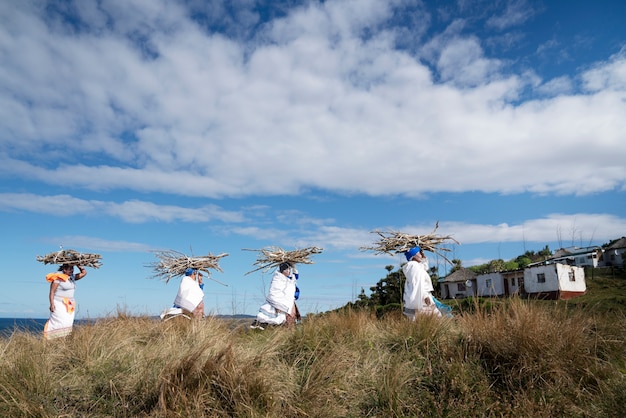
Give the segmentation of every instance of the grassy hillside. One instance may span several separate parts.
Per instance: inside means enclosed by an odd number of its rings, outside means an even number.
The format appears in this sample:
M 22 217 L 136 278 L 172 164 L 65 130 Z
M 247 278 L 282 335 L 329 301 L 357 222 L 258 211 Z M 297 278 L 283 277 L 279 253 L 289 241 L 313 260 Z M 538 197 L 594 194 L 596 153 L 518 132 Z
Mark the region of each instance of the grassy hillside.
M 584 308 L 594 312 L 611 312 L 618 313 L 626 311 L 626 269 L 619 269 L 604 268 L 586 271 L 586 277 L 587 291 L 585 295 L 571 300 L 569 303 L 573 306 Z
M 620 297 L 625 296 L 625 278 L 598 277 L 589 283 L 589 293 L 575 301 L 546 303 L 514 299 L 460 313 L 451 319 L 422 318 L 414 324 L 391 314 L 380 320 L 365 312 L 337 312 L 312 316 L 295 329 L 249 330 L 245 325 L 212 318 L 202 321 L 159 321 L 122 315 L 78 327 L 68 338 L 44 342 L 38 335 L 18 332 L 0 342 L 0 416 L 23 417 L 93 416 L 136 417 L 379 417 L 422 416 L 463 417 L 473 416 L 594 417 L 626 417 L 626 322 Z

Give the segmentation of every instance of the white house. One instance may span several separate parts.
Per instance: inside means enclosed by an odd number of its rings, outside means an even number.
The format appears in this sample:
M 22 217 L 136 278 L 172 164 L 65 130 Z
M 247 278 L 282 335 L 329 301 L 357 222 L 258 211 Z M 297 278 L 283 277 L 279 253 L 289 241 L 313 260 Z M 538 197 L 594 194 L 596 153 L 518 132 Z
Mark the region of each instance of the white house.
M 563 248 L 556 251 L 552 257 L 547 262 L 558 263 L 583 267 L 598 267 L 599 260 L 602 256 L 602 248 L 597 246 L 587 247 L 577 247 L 573 247 Z
M 492 297 L 498 297 L 502 296 L 507 297 L 516 294 L 525 295 L 523 286 L 524 282 L 524 275 L 523 270 L 511 270 L 513 271 L 495 272 L 478 275 L 476 277 L 476 292 L 477 296 Z
M 626 237 L 621 237 L 621 238 L 613 242 L 604 249 L 602 264 L 603 266 L 612 267 L 624 267 L 624 258 L 626 258 Z
M 495 272 L 491 273 L 481 274 L 476 276 L 477 296 L 491 297 L 504 296 L 504 288 L 503 277 L 501 272 Z
M 530 297 L 535 297 L 545 299 L 568 299 L 585 294 L 586 290 L 586 286 L 584 270 L 582 267 L 574 266 L 558 263 L 550 263 L 552 264 L 536 265 L 528 267 L 524 270 L 523 286 L 525 293 Z
M 504 291 L 504 296 L 516 295 L 525 296 L 524 283 L 524 273 L 523 269 L 517 270 L 502 272 Z
M 441 297 L 445 299 L 463 298 L 476 295 L 476 274 L 471 270 L 464 268 L 460 268 L 460 269 L 450 274 L 440 281 L 440 287 Z

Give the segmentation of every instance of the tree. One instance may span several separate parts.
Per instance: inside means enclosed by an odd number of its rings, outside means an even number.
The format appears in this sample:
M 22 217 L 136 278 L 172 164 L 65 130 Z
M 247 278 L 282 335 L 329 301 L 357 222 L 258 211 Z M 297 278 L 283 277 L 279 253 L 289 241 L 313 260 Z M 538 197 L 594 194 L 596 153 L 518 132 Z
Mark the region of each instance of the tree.
M 491 260 L 488 264 L 488 272 L 491 273 L 496 272 L 500 272 L 505 270 L 505 264 L 503 260 L 502 259 L 498 259 L 496 260 Z
M 544 249 L 540 251 L 539 251 L 538 255 L 545 258 L 548 258 L 552 256 L 552 251 L 550 250 L 548 245 L 546 245 Z
M 405 279 L 403 274 L 400 269 L 394 272 L 393 271 L 393 265 L 389 265 L 384 268 L 388 271 L 386 277 L 378 281 L 376 285 L 370 288 L 372 292 L 370 299 L 370 305 L 379 305 L 383 306 L 392 303 L 401 303 L 404 284 Z
M 363 287 L 362 287 L 357 299 L 354 303 L 354 307 L 359 307 L 359 308 L 368 306 L 370 301 L 368 297 L 365 293 L 365 291 Z
M 529 264 L 533 262 L 534 253 L 533 255 L 529 255 L 527 250 L 527 252 L 523 255 L 519 255 L 521 256 L 516 257 L 514 261 L 518 264 L 518 268 L 523 268 L 527 266 Z
M 461 269 L 462 267 L 462 261 L 459 259 L 455 259 L 451 260 L 452 264 L 452 267 L 450 271 L 450 274 L 455 272 L 456 271 Z
M 517 270 L 521 267 L 520 266 L 518 262 L 514 260 L 511 260 L 504 263 L 504 271 L 510 271 Z

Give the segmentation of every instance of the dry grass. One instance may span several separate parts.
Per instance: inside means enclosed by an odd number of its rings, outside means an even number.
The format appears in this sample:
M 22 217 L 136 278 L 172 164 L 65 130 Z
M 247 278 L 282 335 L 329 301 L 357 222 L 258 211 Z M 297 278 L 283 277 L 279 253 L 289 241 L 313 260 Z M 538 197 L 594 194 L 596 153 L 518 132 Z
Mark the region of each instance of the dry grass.
M 0 342 L 0 416 L 220 417 L 384 417 L 425 416 L 465 417 L 470 416 L 624 416 L 626 412 L 624 356 L 624 323 L 608 323 L 581 310 L 566 309 L 514 299 L 489 311 L 480 309 L 448 319 L 425 317 L 414 323 L 393 314 L 379 320 L 368 313 L 352 311 L 311 316 L 297 328 L 253 331 L 211 317 L 201 321 L 175 320 L 164 322 L 124 315 L 77 327 L 72 335 L 64 339 L 44 341 L 38 336 L 19 331 Z

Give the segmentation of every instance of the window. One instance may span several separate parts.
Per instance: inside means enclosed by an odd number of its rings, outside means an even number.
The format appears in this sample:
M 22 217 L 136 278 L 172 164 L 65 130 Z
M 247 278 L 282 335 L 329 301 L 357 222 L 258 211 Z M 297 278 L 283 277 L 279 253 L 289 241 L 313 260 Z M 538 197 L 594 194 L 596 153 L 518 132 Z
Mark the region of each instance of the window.
M 569 274 L 569 280 L 572 282 L 576 281 L 575 280 L 575 276 L 573 271 L 569 271 L 568 276 Z
M 457 291 L 462 292 L 466 291 L 466 287 L 464 283 L 458 283 L 457 286 Z
M 492 286 L 492 279 L 486 279 L 486 283 L 485 283 L 487 288 L 491 288 Z
M 513 278 L 515 277 L 511 278 L 511 285 L 514 286 L 515 286 L 515 278 Z
M 545 283 L 545 273 L 538 273 L 537 276 L 537 282 L 540 283 Z

